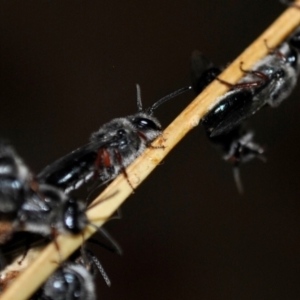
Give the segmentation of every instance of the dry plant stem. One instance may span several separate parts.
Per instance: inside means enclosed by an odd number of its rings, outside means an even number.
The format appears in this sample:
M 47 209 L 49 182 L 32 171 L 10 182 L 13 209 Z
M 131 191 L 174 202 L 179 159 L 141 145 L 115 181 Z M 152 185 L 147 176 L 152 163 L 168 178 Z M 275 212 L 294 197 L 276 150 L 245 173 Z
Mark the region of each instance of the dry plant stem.
M 216 98 L 220 96 L 226 92 L 228 88 L 216 80 L 200 94 L 175 120 L 165 131 L 163 135 L 165 149 L 147 149 L 144 154 L 135 161 L 127 170 L 130 181 L 135 188 L 143 181 L 171 150 L 192 128 L 198 125 L 199 121 L 214 103 Z M 267 40 L 269 47 L 275 47 L 281 43 L 300 23 L 300 10 L 293 8 L 288 8 L 257 40 L 253 43 L 221 74 L 221 78 L 232 83 L 236 83 L 243 75 L 239 67 L 242 60 L 246 69 L 251 69 L 255 62 L 264 57 L 268 52 L 264 40 Z M 6 291 L 1 295 L 0 300 L 17 300 L 28 299 L 34 292 L 58 266 L 59 257 L 56 248 L 52 243 L 43 250 L 39 257 L 24 271 L 20 275 Z M 101 226 L 125 200 L 132 192 L 132 190 L 124 176 L 119 175 L 96 200 L 100 197 L 103 199 L 113 194 L 118 191 L 112 198 L 91 209 L 88 214 L 89 219 L 95 224 Z M 61 258 L 65 259 L 81 245 L 84 239 L 88 238 L 94 233 L 95 229 L 91 227 L 87 227 L 83 234 L 75 237 L 69 236 L 59 236 L 57 241 L 59 245 Z M 159 146 L 159 139 L 153 144 Z

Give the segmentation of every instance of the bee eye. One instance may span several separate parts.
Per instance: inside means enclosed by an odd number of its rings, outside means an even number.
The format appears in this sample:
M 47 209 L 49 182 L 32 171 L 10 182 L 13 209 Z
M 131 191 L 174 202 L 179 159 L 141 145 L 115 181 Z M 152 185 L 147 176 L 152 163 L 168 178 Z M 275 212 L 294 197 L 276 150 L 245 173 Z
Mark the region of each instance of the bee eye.
M 120 137 L 124 137 L 122 136 L 126 135 L 126 131 L 124 129 L 120 129 L 117 131 L 117 135 Z
M 133 120 L 133 124 L 139 129 L 147 129 L 160 130 L 160 127 L 151 120 L 150 119 L 142 118 L 137 118 Z
M 78 207 L 76 203 L 73 199 L 69 199 L 66 203 L 64 209 L 64 220 L 65 226 L 66 228 L 74 233 L 76 233 L 80 232 L 80 228 L 78 228 L 78 224 L 76 220 L 77 220 L 79 212 L 78 211 Z

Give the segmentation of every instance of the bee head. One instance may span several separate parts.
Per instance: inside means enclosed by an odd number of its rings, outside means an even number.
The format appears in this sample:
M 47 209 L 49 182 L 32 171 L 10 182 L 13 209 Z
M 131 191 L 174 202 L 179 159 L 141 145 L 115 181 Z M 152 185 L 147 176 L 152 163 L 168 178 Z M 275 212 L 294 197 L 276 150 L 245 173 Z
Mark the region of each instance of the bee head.
M 65 229 L 66 229 L 74 234 L 77 234 L 81 232 L 84 228 L 88 222 L 85 213 L 85 206 L 82 201 L 76 199 L 70 198 L 65 202 L 63 210 L 63 222 Z

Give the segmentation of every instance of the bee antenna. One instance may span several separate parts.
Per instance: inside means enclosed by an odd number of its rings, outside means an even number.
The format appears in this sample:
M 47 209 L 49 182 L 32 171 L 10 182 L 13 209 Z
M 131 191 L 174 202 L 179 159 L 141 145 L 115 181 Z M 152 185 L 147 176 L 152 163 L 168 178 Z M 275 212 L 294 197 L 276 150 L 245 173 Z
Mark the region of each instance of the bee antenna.
M 97 268 L 100 273 L 102 276 L 104 280 L 109 287 L 111 286 L 111 282 L 107 274 L 99 260 L 92 252 L 87 249 L 85 249 L 86 254 L 87 254 Z
M 104 198 L 101 198 L 93 202 L 88 206 L 87 210 L 89 210 L 98 205 L 108 200 L 114 196 L 120 191 L 118 190 L 115 191 L 110 195 Z
M 92 223 L 88 223 L 89 225 L 93 227 L 105 237 L 110 243 L 117 254 L 122 255 L 123 252 L 120 246 L 117 242 L 103 227 L 99 227 Z
M 147 110 L 147 114 L 148 112 L 151 116 L 152 115 L 154 110 L 162 104 L 167 101 L 191 89 L 192 89 L 192 86 L 187 86 L 182 88 L 178 90 L 177 90 L 162 98 L 155 103 L 149 108 Z
M 109 252 L 120 254 L 116 252 L 116 249 L 100 241 L 93 238 L 91 238 L 87 241 L 90 243 L 100 246 L 106 250 L 111 251 Z
M 139 84 L 136 84 L 137 96 L 137 102 L 138 112 L 141 112 L 143 110 L 141 96 L 141 89 Z

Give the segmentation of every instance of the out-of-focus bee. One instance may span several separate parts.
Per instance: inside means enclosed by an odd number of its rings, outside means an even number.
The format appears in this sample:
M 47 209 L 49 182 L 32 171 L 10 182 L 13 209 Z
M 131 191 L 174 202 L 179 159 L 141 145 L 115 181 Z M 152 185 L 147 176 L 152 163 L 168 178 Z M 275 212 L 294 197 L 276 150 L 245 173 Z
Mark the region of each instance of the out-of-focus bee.
M 62 266 L 54 273 L 53 273 L 39 290 L 30 300 L 96 300 L 95 281 L 95 277 L 98 270 L 109 287 L 111 283 L 98 258 L 88 250 L 84 250 L 82 255 L 74 260 L 70 260 L 62 264 Z
M 95 227 L 86 217 L 86 204 L 83 200 L 74 199 L 68 196 L 56 187 L 43 183 L 41 184 L 33 180 L 33 176 L 29 170 L 11 147 L 4 143 L 0 143 L 0 185 L 5 186 L 1 189 L 0 206 L 1 217 L 0 222 L 0 240 L 2 244 L 8 241 L 15 232 L 27 232 L 35 234 L 39 234 L 47 238 L 54 239 L 58 233 L 65 234 L 78 234 L 88 225 Z M 109 240 L 115 249 L 119 249 L 119 247 L 103 228 L 99 229 Z

